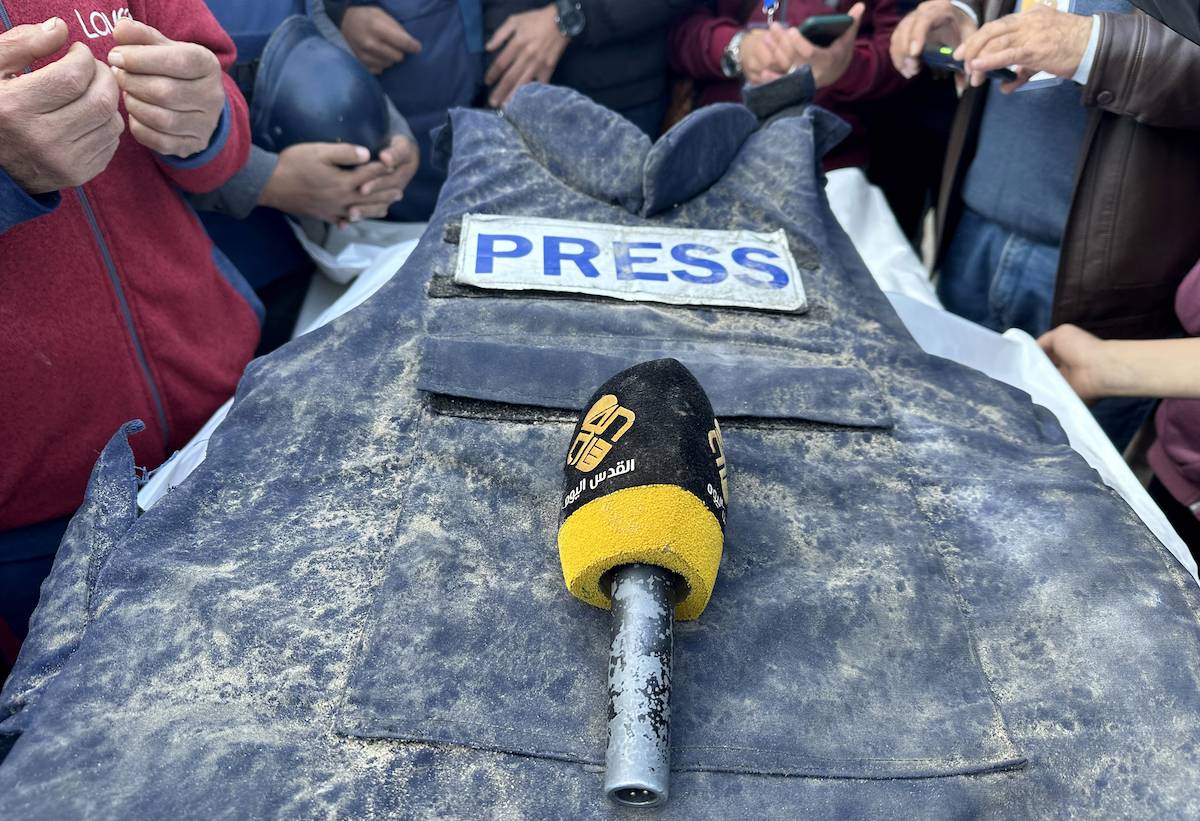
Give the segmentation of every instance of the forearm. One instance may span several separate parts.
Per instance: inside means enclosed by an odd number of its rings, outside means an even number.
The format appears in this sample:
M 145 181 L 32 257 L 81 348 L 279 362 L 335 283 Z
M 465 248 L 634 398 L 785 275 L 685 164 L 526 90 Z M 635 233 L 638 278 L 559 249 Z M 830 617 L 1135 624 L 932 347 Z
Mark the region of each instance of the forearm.
M 1200 399 L 1200 338 L 1162 340 L 1110 340 L 1103 343 L 1106 353 L 1101 374 L 1105 396 L 1193 399 Z
M 256 146 L 252 146 L 249 160 L 244 168 L 217 190 L 206 194 L 191 195 L 189 199 L 197 210 L 221 213 L 237 219 L 245 219 L 255 207 L 264 204 L 263 195 L 279 161 L 279 155 Z

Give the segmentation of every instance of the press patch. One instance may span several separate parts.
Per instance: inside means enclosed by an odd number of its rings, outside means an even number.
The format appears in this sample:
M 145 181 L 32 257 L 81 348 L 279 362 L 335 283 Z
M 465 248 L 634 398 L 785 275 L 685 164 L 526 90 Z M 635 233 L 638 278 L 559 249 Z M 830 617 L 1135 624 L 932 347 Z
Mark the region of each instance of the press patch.
M 801 277 L 784 232 L 725 231 L 653 226 L 628 226 L 549 219 L 468 214 L 463 218 L 454 282 L 486 289 L 566 292 L 679 305 L 722 306 L 795 313 L 807 311 L 808 305 Z

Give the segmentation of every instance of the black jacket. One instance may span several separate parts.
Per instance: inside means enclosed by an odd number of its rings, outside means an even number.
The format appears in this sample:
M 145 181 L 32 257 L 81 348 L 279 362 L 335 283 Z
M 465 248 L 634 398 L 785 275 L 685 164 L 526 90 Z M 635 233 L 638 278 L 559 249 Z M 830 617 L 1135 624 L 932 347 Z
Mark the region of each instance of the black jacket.
M 694 0 L 579 0 L 587 22 L 583 33 L 572 41 L 564 53 L 551 82 L 576 89 L 603 105 L 619 112 L 654 101 L 667 93 L 667 36 L 670 23 L 694 4 Z M 546 6 L 546 0 L 483 0 L 486 36 L 490 37 L 510 15 Z

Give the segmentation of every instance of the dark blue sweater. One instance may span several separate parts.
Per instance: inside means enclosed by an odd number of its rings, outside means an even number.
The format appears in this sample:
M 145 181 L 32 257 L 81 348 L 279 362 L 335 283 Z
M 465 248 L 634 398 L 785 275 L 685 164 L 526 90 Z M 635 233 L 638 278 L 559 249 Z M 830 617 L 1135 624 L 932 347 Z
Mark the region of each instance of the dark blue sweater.
M 991 81 L 984 110 L 976 154 L 964 181 L 963 198 L 968 207 L 1012 232 L 1055 246 L 1060 243 L 1070 206 L 1088 113 L 1081 101 L 1081 87 L 1068 79 L 1056 84 L 1002 95 L 998 81 Z M 1123 0 L 1077 0 L 1074 12 L 1087 15 L 1104 12 L 1129 13 L 1131 6 Z

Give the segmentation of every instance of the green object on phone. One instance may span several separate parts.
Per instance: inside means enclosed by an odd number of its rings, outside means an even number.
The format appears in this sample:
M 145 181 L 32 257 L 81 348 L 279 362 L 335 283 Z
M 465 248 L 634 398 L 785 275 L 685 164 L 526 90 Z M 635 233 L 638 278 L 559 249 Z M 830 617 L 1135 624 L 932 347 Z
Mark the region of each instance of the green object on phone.
M 799 27 L 800 32 L 805 38 L 818 47 L 828 47 L 853 25 L 853 18 L 847 14 L 833 14 L 831 15 L 817 15 L 807 18 Z

